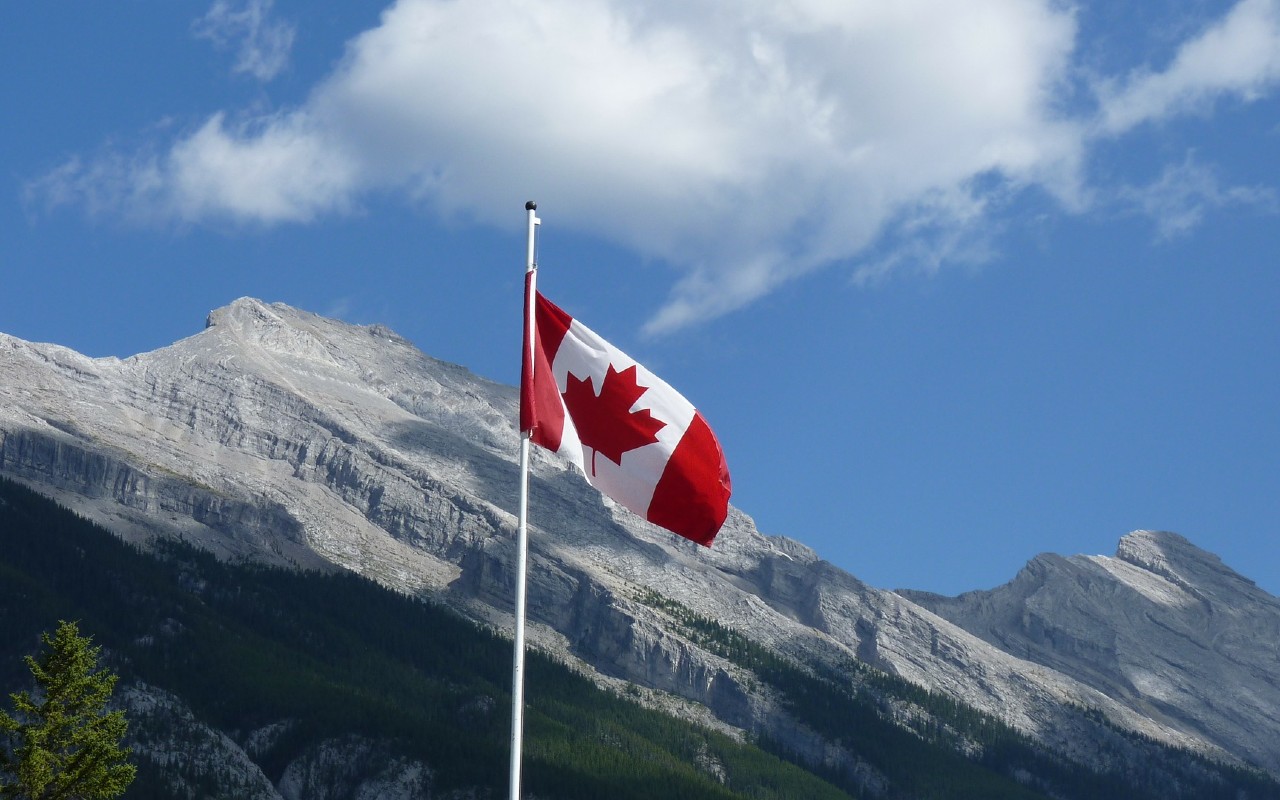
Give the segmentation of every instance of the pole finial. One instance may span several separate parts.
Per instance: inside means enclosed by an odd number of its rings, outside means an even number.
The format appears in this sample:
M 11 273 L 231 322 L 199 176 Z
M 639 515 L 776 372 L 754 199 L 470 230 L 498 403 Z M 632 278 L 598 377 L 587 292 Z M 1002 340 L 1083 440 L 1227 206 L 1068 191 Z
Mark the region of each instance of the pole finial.
M 531 200 L 526 202 L 525 207 L 526 211 L 535 211 L 537 208 L 537 203 Z

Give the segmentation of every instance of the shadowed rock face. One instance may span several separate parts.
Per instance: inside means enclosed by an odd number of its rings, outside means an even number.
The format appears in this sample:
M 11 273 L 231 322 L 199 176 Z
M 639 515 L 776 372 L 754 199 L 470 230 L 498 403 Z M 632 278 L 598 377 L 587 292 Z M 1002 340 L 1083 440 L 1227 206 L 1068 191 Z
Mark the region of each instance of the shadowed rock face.
M 1185 730 L 1276 771 L 1280 766 L 1280 680 L 1280 602 L 1176 533 L 1137 530 L 1121 539 L 1115 557 L 1038 555 L 1010 583 L 993 590 L 946 598 L 911 592 L 915 601 L 1009 653 L 1025 658 L 1097 687 L 1147 716 Z
M 694 644 L 644 599 L 655 592 L 780 652 L 834 665 L 855 658 L 971 704 L 1080 759 L 1094 758 L 1079 707 L 1098 709 L 1115 724 L 1182 747 L 1244 755 L 1280 772 L 1277 732 L 1276 601 L 1177 536 L 1139 532 L 1124 538 L 1116 559 L 1039 556 L 1008 587 L 954 599 L 877 590 L 828 564 L 795 540 L 765 536 L 736 508 L 710 551 L 659 530 L 605 500 L 557 458 L 535 448 L 533 456 L 529 604 L 532 641 L 607 678 L 630 680 L 704 705 L 726 725 L 764 733 L 829 762 L 832 747 L 801 727 L 731 664 Z M 227 557 L 298 566 L 351 569 L 405 592 L 431 592 L 484 622 L 511 625 L 517 473 L 516 391 L 428 357 L 385 328 L 352 326 L 284 306 L 243 299 L 211 313 L 204 331 L 160 350 L 124 359 L 91 359 L 55 345 L 32 344 L 0 334 L 0 473 L 20 479 L 129 539 L 179 536 Z M 1272 729 L 1257 726 L 1269 710 Z
M 161 766 L 170 797 L 206 797 L 210 783 L 219 787 L 225 794 L 243 800 L 324 800 L 328 798 L 355 798 L 359 800 L 410 800 L 433 796 L 431 771 L 426 765 L 394 756 L 377 743 L 353 736 L 322 741 L 285 765 L 277 786 L 272 783 L 255 761 L 270 741 L 285 732 L 293 723 L 285 720 L 247 733 L 241 743 L 200 721 L 179 697 L 146 684 L 131 684 L 119 693 L 118 701 L 130 716 L 129 744 L 135 757 Z

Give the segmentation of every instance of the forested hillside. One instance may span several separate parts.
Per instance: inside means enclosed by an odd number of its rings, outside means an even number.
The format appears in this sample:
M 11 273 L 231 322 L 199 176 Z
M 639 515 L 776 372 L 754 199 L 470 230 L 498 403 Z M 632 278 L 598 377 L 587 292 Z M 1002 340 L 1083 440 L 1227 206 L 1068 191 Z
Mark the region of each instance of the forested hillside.
M 266 777 L 265 796 L 309 796 L 306 781 L 332 781 L 318 796 L 348 797 L 395 766 L 420 765 L 419 780 L 405 796 L 444 796 L 454 790 L 492 797 L 505 795 L 511 643 L 441 607 L 399 595 L 349 573 L 318 574 L 224 563 L 197 549 L 165 541 L 144 553 L 17 484 L 0 479 L 0 690 L 21 689 L 26 670 L 20 660 L 59 619 L 80 620 L 82 632 L 93 635 L 126 692 L 176 695 L 191 713 L 164 717 L 135 715 L 132 733 L 140 773 L 127 798 L 243 797 L 247 770 Z M 812 729 L 852 748 L 861 759 L 857 770 L 792 764 L 793 757 L 767 740 L 745 742 L 669 717 L 602 688 L 565 667 L 532 653 L 527 671 L 526 791 L 541 798 L 826 798 L 869 797 L 1280 798 L 1280 787 L 1255 773 L 1224 767 L 1116 733 L 1123 747 L 1144 749 L 1150 771 L 1097 774 L 1042 750 L 994 720 L 865 667 L 859 688 L 754 645 L 750 639 L 653 592 L 640 598 L 730 661 L 750 669 Z M 208 740 L 210 729 L 243 759 L 176 759 L 163 755 L 183 741 Z M 361 755 L 326 773 L 317 754 L 335 747 Z

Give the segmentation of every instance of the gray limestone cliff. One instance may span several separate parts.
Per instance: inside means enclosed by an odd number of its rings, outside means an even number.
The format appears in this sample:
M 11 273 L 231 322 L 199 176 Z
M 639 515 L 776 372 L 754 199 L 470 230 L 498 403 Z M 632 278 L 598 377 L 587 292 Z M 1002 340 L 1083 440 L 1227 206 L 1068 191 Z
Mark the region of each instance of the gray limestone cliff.
M 1041 555 L 1032 560 L 1010 584 L 949 599 L 923 593 L 906 593 L 915 601 L 1005 651 L 1092 685 L 1144 716 L 1187 732 L 1274 771 L 1280 770 L 1280 612 L 1280 601 L 1175 533 L 1136 530 L 1121 539 L 1115 557 Z

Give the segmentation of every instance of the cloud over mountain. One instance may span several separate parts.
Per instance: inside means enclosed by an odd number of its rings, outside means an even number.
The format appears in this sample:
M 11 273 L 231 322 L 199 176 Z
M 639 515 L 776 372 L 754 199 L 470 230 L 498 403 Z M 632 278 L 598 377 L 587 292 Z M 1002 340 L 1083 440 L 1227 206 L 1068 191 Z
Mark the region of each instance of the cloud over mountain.
M 727 6 L 702 0 L 652 3 L 629 0 L 397 0 L 375 26 L 352 39 L 341 62 L 295 107 L 254 114 L 219 111 L 151 152 L 72 160 L 32 185 L 48 204 L 80 203 L 95 211 L 151 220 L 304 223 L 357 208 L 371 193 L 397 193 L 440 214 L 508 226 L 519 200 L 536 197 L 558 222 L 670 262 L 682 274 L 649 327 L 658 331 L 742 307 L 790 279 L 833 263 L 857 259 L 876 243 L 887 243 L 886 270 L 909 258 L 946 259 L 990 216 L 993 200 L 1037 186 L 1071 209 L 1085 204 L 1089 147 L 1149 121 L 1201 108 L 1221 95 L 1258 98 L 1280 79 L 1277 0 L 1245 0 L 1183 47 L 1165 69 L 1144 69 L 1081 89 L 1075 12 L 1054 0 L 979 0 L 961 5 L 918 0 L 890 3 L 759 0 Z M 282 30 L 265 18 L 235 17 L 261 31 Z

